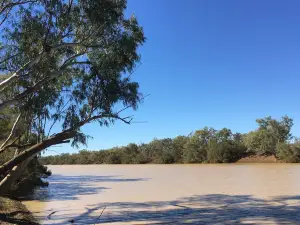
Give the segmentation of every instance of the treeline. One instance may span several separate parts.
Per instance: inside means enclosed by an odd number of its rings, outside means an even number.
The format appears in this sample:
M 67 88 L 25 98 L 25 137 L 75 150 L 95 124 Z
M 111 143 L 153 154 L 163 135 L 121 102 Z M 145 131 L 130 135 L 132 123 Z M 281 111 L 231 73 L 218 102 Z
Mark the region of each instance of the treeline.
M 293 124 L 293 120 L 286 116 L 280 120 L 276 120 L 269 117 L 256 120 L 259 128 L 246 134 L 234 133 L 229 129 L 225 128 L 218 130 L 206 127 L 193 133 L 188 136 L 178 136 L 173 139 L 169 138 L 159 140 L 155 139 L 147 144 L 132 144 L 122 147 L 117 147 L 107 150 L 93 151 L 83 150 L 75 154 L 64 154 L 53 156 L 41 157 L 42 164 L 52 164 L 56 165 L 63 164 L 138 164 L 155 163 L 159 164 L 182 163 L 229 163 L 234 162 L 246 156 L 253 155 L 273 155 L 277 158 L 285 162 L 300 162 L 300 145 L 296 138 L 292 137 L 291 130 Z

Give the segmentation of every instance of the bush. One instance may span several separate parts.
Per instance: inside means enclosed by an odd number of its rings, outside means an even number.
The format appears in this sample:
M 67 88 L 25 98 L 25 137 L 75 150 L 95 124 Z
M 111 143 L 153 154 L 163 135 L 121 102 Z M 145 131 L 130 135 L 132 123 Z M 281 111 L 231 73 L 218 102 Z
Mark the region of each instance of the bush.
M 212 128 L 204 127 L 202 130 L 198 130 L 189 138 L 184 146 L 183 157 L 183 159 L 182 159 L 184 163 L 201 163 L 206 161 L 207 159 L 208 144 L 209 140 L 215 136 L 216 132 L 217 131 Z
M 295 163 L 300 162 L 300 146 L 296 144 L 292 144 L 280 143 L 276 146 L 276 157 L 283 161 L 284 162 L 291 163 Z
M 200 163 L 206 161 L 207 157 L 207 146 L 203 145 L 196 139 L 192 137 L 186 144 L 184 148 L 183 155 L 183 162 L 186 163 Z
M 116 152 L 111 152 L 108 157 L 106 163 L 109 164 L 120 164 L 122 163 L 120 155 Z
M 245 155 L 246 151 L 246 147 L 240 144 L 236 144 L 236 143 L 232 141 L 218 142 L 214 140 L 213 140 L 209 142 L 209 147 L 207 155 L 207 161 L 210 163 L 228 163 L 235 162 Z
M 248 150 L 248 152 L 253 153 L 257 155 L 275 155 L 275 152 L 277 141 L 273 134 L 270 131 L 266 130 L 256 130 L 258 131 L 253 131 L 248 133 L 245 138 L 244 142 Z

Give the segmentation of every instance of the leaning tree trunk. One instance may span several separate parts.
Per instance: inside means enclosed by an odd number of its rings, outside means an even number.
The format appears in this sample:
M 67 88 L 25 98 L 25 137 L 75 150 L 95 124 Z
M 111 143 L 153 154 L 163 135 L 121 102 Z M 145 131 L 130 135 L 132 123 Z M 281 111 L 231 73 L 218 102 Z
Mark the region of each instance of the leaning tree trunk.
M 26 168 L 29 163 L 34 157 L 35 155 L 27 159 L 19 165 L 14 167 L 10 172 L 0 183 L 0 196 L 4 196 L 8 194 L 11 189 L 14 182 L 20 177 L 22 173 Z
M 72 138 L 76 135 L 76 131 L 64 131 L 60 133 L 59 133 L 52 137 L 27 149 L 12 159 L 0 166 L 0 175 L 4 176 L 6 177 L 2 179 L 0 183 L 0 195 L 5 195 L 10 190 L 12 183 L 18 179 L 30 161 L 39 153 L 43 150 L 49 147 L 57 144 L 66 143 L 66 140 Z

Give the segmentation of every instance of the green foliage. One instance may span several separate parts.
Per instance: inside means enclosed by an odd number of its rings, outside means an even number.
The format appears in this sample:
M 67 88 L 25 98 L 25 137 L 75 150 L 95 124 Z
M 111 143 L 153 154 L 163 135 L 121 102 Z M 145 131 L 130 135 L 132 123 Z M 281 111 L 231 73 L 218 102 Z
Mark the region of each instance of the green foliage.
M 98 122 L 100 126 L 108 126 L 118 120 L 130 124 L 132 117 L 123 117 L 119 114 L 129 107 L 135 110 L 142 99 L 142 95 L 139 91 L 139 84 L 131 79 L 131 75 L 140 59 L 138 49 L 145 41 L 144 33 L 135 16 L 126 17 L 125 12 L 127 1 L 96 0 L 76 1 L 53 0 L 47 1 L 41 0 L 25 1 L 3 0 L 1 4 L 0 15 L 0 72 L 6 75 L 0 77 L 0 140 L 5 140 L 10 133 L 16 115 L 20 115 L 21 132 L 14 131 L 13 138 L 20 136 L 15 143 L 11 138 L 6 144 L 15 144 L 6 148 L 7 152 L 17 149 L 16 156 L 2 157 L 4 163 L 10 162 L 9 167 L 2 165 L 1 178 L 7 175 L 13 167 L 40 153 L 43 149 L 36 147 L 23 154 L 25 149 L 39 142 L 44 148 L 71 140 L 72 146 L 78 147 L 78 144 L 86 144 L 88 136 L 80 131 L 81 127 L 88 123 Z M 97 159 L 101 162 L 102 155 L 82 150 L 76 157 L 68 154 L 62 155 L 62 160 L 54 158 L 57 162 L 65 164 L 80 163 L 92 163 Z M 131 153 L 124 154 L 117 149 L 105 154 L 106 163 L 131 163 Z M 59 128 L 55 135 L 51 130 L 55 123 Z M 14 181 L 18 173 L 6 180 Z M 3 121 L 3 114 L 8 117 Z M 45 146 L 46 139 L 50 140 Z M 6 110 L 13 113 L 9 115 Z
M 49 132 L 44 129 L 59 121 L 63 131 L 69 129 L 79 131 L 82 125 L 96 120 L 102 126 L 107 126 L 120 118 L 117 111 L 113 111 L 116 105 L 136 109 L 143 96 L 138 92 L 139 87 L 138 83 L 131 80 L 130 76 L 125 76 L 133 71 L 140 58 L 137 48 L 145 42 L 143 30 L 134 15 L 126 19 L 124 12 L 128 1 L 122 0 L 118 1 L 104 0 L 70 1 L 57 0 L 53 1 L 21 1 L 14 5 L 12 0 L 8 0 L 2 4 L 7 7 L 1 16 L 11 13 L 0 27 L 1 36 L 0 61 L 0 70 L 5 74 L 12 74 L 16 72 L 18 76 L 13 76 L 9 84 L 0 87 L 0 110 L 4 104 L 13 108 L 24 116 L 24 123 L 30 125 L 30 129 L 39 135 L 38 142 L 44 140 Z M 86 136 L 79 132 L 73 139 L 74 147 L 79 143 L 86 144 Z
M 196 131 L 190 138 L 187 142 L 184 148 L 183 157 L 183 162 L 186 163 L 197 163 L 206 161 L 207 159 L 208 144 L 211 137 L 213 137 L 216 131 L 212 128 L 205 127 L 204 129 Z
M 201 143 L 196 135 L 193 135 L 187 142 L 185 146 L 184 145 L 183 156 L 183 162 L 186 163 L 196 163 L 203 162 L 206 160 L 207 154 L 207 146 L 202 144 Z
M 264 129 L 259 129 L 261 130 L 253 131 L 248 133 L 245 139 L 245 144 L 249 152 L 259 155 L 274 155 L 277 142 L 277 141 L 274 135 L 269 131 Z
M 293 122 L 290 118 L 284 117 L 279 121 L 271 119 L 271 116 L 266 118 L 257 120 L 259 128 L 246 134 L 234 133 L 229 129 L 225 128 L 218 130 L 206 127 L 193 133 L 188 136 L 179 136 L 172 139 L 168 138 L 164 139 L 155 139 L 147 144 L 130 144 L 127 146 L 97 151 L 81 151 L 77 154 L 65 154 L 57 156 L 50 156 L 41 158 L 44 164 L 106 164 L 133 164 L 156 163 L 160 164 L 177 163 L 228 163 L 235 162 L 242 158 L 252 154 L 261 155 L 274 155 L 278 158 L 286 162 L 300 162 L 300 140 L 296 138 L 293 145 L 288 143 L 292 136 L 290 132 Z
M 241 145 L 240 139 L 236 137 L 239 135 L 236 135 L 232 134 L 231 130 L 225 128 L 221 130 L 216 132 L 214 137 L 212 137 L 209 141 L 208 148 L 207 161 L 210 163 L 227 163 L 234 162 L 245 156 L 246 148 L 242 143 Z
M 246 136 L 244 141 L 247 148 L 249 152 L 260 155 L 276 155 L 276 145 L 279 143 L 284 143 L 292 138 L 291 132 L 291 128 L 293 125 L 293 120 L 286 116 L 281 118 L 283 120 L 278 121 L 269 117 L 263 118 L 265 119 L 260 119 L 256 120 L 259 126 L 259 128 L 255 131 L 249 132 Z
M 246 150 L 240 140 L 236 140 L 230 130 L 224 129 L 217 131 L 211 128 L 210 129 L 206 127 L 202 130 L 196 131 L 191 137 L 181 136 L 176 137 L 173 139 L 168 138 L 164 139 L 154 139 L 151 143 L 141 145 L 131 144 L 123 147 L 113 148 L 108 150 L 92 151 L 81 151 L 77 154 L 64 154 L 56 156 L 49 156 L 41 158 L 44 164 L 134 164 L 155 163 L 160 164 L 183 163 L 198 163 L 207 162 L 214 163 L 233 162 L 244 156 Z
M 270 117 L 267 117 L 263 119 L 257 119 L 256 122 L 257 122 L 259 126 L 259 130 L 266 130 L 270 132 L 274 137 L 277 141 L 281 143 L 291 139 L 292 137 L 291 133 L 291 129 L 293 125 L 293 119 L 289 118 L 288 116 L 284 116 L 280 121 L 275 120 Z
M 299 144 L 295 144 L 279 143 L 276 147 L 276 156 L 281 160 L 284 162 L 292 163 L 296 163 L 300 162 L 300 146 Z
M 13 184 L 9 193 L 11 195 L 16 197 L 17 196 L 27 195 L 30 191 L 31 193 L 35 187 L 40 186 L 45 186 L 48 184 L 41 179 L 47 177 L 52 174 L 45 166 L 41 165 L 37 158 L 39 157 L 35 157 L 28 165 L 24 170 L 22 176 L 17 179 Z M 0 134 L 3 134 L 0 137 L 0 145 L 2 144 L 7 135 L 10 131 L 12 123 L 15 120 L 16 116 L 11 110 L 3 110 L 0 115 Z M 9 160 L 14 157 L 16 149 L 11 148 L 1 153 L 0 161 L 0 165 L 1 165 Z M 23 134 L 24 130 L 24 124 L 19 123 L 13 135 L 13 139 L 21 134 L 19 141 L 25 140 L 26 134 Z M 31 134 L 30 140 L 36 136 L 33 134 Z M 4 178 L 4 176 L 0 176 L 0 179 Z M 7 126 L 2 126 L 5 124 Z
M 189 140 L 189 138 L 185 136 L 178 136 L 173 139 L 174 158 L 174 161 L 178 163 L 182 163 L 183 161 L 183 155 L 184 147 L 187 143 Z

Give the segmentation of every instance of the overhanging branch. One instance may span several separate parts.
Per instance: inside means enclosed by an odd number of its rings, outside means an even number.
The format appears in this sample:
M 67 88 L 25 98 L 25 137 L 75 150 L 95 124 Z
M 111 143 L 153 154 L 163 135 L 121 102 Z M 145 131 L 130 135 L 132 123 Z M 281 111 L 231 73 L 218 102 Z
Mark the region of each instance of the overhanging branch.
M 25 64 L 18 70 L 9 77 L 0 83 L 0 93 L 2 93 L 8 85 L 9 85 L 14 81 L 18 79 L 20 75 L 24 70 L 33 66 L 39 62 L 41 58 L 49 54 L 50 55 L 54 53 L 54 51 L 58 50 L 65 47 L 70 47 L 74 48 L 79 46 L 80 47 L 91 48 L 96 47 L 100 47 L 100 45 L 91 45 L 79 43 L 64 43 L 62 44 L 61 44 L 51 48 L 52 49 L 48 52 L 46 52 L 43 50 L 33 59 Z M 66 60 L 64 63 L 65 64 L 77 57 L 87 53 L 86 49 L 85 51 L 84 51 L 73 56 Z
M 8 4 L 1 7 L 0 12 L 0 16 L 5 10 L 10 9 L 16 6 L 24 4 L 38 2 L 35 0 L 28 0 L 26 1 L 19 1 L 11 3 L 8 3 Z
M 11 99 L 5 101 L 1 103 L 0 104 L 0 110 L 4 108 L 9 105 L 13 105 L 17 103 L 22 99 L 38 90 L 39 88 L 47 82 L 57 77 L 63 73 L 70 65 L 82 64 L 82 62 L 72 62 L 74 59 L 86 53 L 86 52 L 82 53 L 79 53 L 71 57 L 66 60 L 58 71 L 56 71 L 52 72 L 49 76 L 37 82 L 37 83 L 23 91 L 22 93 L 18 94 Z M 12 78 L 13 77 L 11 77 L 7 79 L 6 78 L 7 82 L 11 82 L 13 80 L 8 80 Z
M 1 175 L 5 174 L 9 171 L 15 166 L 21 163 L 25 160 L 37 154 L 41 151 L 53 145 L 64 143 L 69 139 L 74 137 L 76 135 L 77 131 L 73 131 L 67 130 L 53 136 L 46 140 L 34 145 L 21 153 L 14 158 L 8 161 L 1 166 L 0 167 L 0 173 Z

